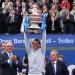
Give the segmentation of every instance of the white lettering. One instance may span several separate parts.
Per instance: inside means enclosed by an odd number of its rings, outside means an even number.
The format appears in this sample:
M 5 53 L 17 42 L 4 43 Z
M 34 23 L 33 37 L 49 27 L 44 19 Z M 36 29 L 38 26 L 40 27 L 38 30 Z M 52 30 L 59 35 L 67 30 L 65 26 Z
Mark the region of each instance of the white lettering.
M 47 43 L 51 43 L 51 39 L 47 39 L 46 42 Z
M 74 43 L 74 40 L 72 39 L 65 38 L 65 39 L 58 38 L 59 43 Z
M 24 40 L 16 39 L 14 39 L 14 44 L 17 44 L 24 43 Z
M 3 42 L 12 42 L 12 40 L 6 40 L 0 39 L 0 44 Z

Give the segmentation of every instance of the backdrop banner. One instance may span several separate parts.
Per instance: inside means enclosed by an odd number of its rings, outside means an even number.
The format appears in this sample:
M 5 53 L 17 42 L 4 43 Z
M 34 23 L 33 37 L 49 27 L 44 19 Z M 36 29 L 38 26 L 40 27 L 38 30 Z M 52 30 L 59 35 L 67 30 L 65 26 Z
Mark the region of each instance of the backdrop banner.
M 75 35 L 47 35 L 46 42 L 46 46 L 49 47 L 75 47 Z M 24 36 L 22 35 L 0 35 L 0 45 L 4 40 L 6 42 L 11 41 L 14 45 L 14 47 L 20 48 L 24 48 Z M 38 34 L 30 35 L 29 33 L 28 38 L 29 38 L 29 42 L 30 42 L 32 38 L 38 38 L 41 42 L 41 38 L 42 36 Z

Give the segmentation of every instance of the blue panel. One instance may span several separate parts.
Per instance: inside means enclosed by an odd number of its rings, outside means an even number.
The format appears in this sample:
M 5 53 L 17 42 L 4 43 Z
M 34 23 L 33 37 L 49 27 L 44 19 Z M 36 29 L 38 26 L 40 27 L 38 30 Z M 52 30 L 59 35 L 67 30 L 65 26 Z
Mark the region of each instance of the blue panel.
M 46 44 L 47 42 L 46 46 L 47 44 L 47 47 L 75 47 L 75 35 L 47 35 Z M 7 41 L 11 41 L 14 45 L 14 47 L 19 48 L 24 48 L 24 36 L 22 35 L 0 35 L 0 44 L 4 41 L 9 42 Z M 37 35 L 39 34 L 35 35 L 29 35 L 29 43 L 31 39 L 34 38 L 39 38 L 37 39 L 41 40 L 41 35 Z

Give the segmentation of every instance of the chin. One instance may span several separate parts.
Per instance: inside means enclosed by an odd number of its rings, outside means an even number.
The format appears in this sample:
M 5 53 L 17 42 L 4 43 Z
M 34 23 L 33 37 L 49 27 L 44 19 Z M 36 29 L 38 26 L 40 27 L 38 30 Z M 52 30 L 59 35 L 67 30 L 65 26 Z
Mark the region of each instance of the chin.
M 39 48 L 34 48 L 36 50 Z

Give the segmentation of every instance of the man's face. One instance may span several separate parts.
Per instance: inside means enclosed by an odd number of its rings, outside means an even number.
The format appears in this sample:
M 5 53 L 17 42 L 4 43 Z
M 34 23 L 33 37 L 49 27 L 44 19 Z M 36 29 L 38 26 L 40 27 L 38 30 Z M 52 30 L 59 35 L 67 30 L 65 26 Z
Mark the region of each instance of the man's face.
M 10 43 L 7 43 L 6 48 L 7 46 L 7 52 L 10 53 L 12 52 L 13 48 L 13 47 L 12 43 L 8 42 Z
M 14 15 L 15 13 L 15 11 L 13 10 L 11 10 L 11 14 Z
M 11 1 L 10 3 L 10 7 L 13 7 L 13 3 Z
M 26 4 L 24 3 L 22 3 L 22 7 L 26 7 Z
M 5 2 L 8 2 L 10 0 L 5 0 Z
M 3 43 L 1 47 L 1 49 L 3 52 L 6 51 L 6 43 Z
M 29 0 L 29 2 L 32 2 L 34 0 Z
M 57 53 L 55 52 L 51 52 L 50 55 L 50 59 L 53 63 L 56 59 L 57 61 Z
M 32 43 L 32 47 L 35 51 L 36 50 L 40 47 L 40 45 L 38 41 L 33 41 Z
M 69 14 L 69 9 L 66 9 L 65 12 L 67 14 Z
M 60 1 L 58 0 L 54 0 L 55 3 L 58 3 Z
M 46 0 L 42 0 L 42 4 L 45 4 Z

